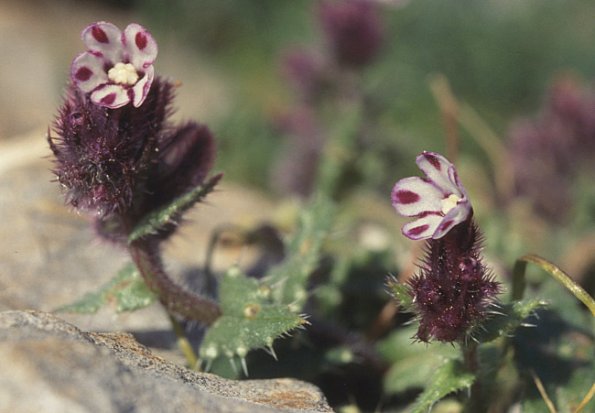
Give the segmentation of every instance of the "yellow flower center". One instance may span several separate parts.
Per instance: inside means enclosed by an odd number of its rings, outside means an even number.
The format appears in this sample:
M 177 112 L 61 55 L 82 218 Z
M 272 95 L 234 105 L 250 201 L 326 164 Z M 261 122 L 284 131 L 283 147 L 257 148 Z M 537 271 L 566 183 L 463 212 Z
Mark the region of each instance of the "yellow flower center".
M 442 200 L 442 208 L 441 212 L 445 215 L 454 208 L 461 199 L 461 198 L 454 194 L 451 194 L 450 196 Z
M 139 76 L 132 64 L 119 62 L 114 65 L 108 72 L 108 77 L 112 82 L 123 85 L 134 85 L 139 80 Z

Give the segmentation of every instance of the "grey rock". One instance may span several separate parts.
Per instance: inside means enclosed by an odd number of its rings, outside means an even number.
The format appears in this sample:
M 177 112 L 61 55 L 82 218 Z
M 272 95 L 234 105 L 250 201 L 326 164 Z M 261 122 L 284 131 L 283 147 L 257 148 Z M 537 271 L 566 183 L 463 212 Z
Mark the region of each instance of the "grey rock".
M 290 379 L 242 381 L 226 380 L 210 374 L 191 371 L 157 356 L 127 333 L 101 333 L 85 332 L 49 313 L 34 311 L 6 311 L 0 313 L 0 358 L 2 365 L 0 372 L 0 412 L 95 412 L 205 412 L 212 413 L 235 412 L 332 412 L 319 390 L 309 384 Z
M 194 372 L 181 367 L 184 362 L 172 336 L 159 335 L 157 344 L 159 356 L 138 343 L 132 336 L 119 331 L 134 331 L 137 337 L 171 330 L 167 316 L 157 304 L 137 312 L 117 314 L 113 306 L 107 305 L 94 315 L 59 314 L 65 321 L 46 312 L 72 302 L 109 281 L 127 260 L 126 253 L 111 245 L 95 239 L 88 217 L 77 214 L 64 204 L 58 185 L 52 180 L 50 160 L 42 157 L 48 153 L 42 130 L 4 143 L 0 142 L 0 214 L 4 217 L 0 226 L 0 277 L 0 412 L 223 412 L 331 411 L 320 392 L 311 385 L 292 380 L 230 381 L 208 374 Z M 210 234 L 216 226 L 231 222 L 253 223 L 265 219 L 272 207 L 265 197 L 227 183 L 209 198 L 209 203 L 196 208 L 188 223 L 166 248 L 165 259 L 174 276 L 179 269 L 200 262 Z M 215 264 L 223 268 L 245 256 L 245 251 L 230 250 L 217 256 Z

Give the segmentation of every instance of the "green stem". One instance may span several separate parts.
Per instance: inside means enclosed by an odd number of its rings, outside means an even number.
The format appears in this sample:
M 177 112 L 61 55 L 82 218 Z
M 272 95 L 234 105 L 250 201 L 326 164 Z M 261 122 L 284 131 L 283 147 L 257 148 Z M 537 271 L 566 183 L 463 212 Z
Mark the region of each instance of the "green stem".
M 595 315 L 595 300 L 579 285 L 563 271 L 553 263 L 543 258 L 533 254 L 528 254 L 518 259 L 515 264 L 513 271 L 512 300 L 520 300 L 523 295 L 526 283 L 525 278 L 525 274 L 527 263 L 532 263 L 538 266 L 547 272 L 555 279 L 565 287 L 577 298 L 587 306 L 594 317 Z
M 338 73 L 337 81 L 337 93 L 329 106 L 332 110 L 327 114 L 331 120 L 328 124 L 327 139 L 316 179 L 316 187 L 318 191 L 335 200 L 340 196 L 342 180 L 346 171 L 353 166 L 358 157 L 357 141 L 364 121 L 364 99 L 359 86 L 360 77 L 356 74 L 351 72 Z M 324 112 L 324 105 L 319 111 Z
M 465 407 L 465 411 L 470 413 L 475 412 L 485 411 L 485 403 L 483 395 L 484 389 L 483 390 L 482 378 L 479 366 L 478 349 L 478 343 L 474 341 L 471 341 L 466 343 L 461 343 L 461 347 L 464 365 L 466 370 L 475 376 L 475 380 L 471 386 L 469 399 Z
M 175 317 L 168 313 L 169 318 L 172 325 L 173 330 L 177 338 L 177 342 L 178 346 L 184 355 L 187 361 L 189 368 L 193 370 L 197 370 L 199 365 L 198 362 L 198 358 L 182 327 Z

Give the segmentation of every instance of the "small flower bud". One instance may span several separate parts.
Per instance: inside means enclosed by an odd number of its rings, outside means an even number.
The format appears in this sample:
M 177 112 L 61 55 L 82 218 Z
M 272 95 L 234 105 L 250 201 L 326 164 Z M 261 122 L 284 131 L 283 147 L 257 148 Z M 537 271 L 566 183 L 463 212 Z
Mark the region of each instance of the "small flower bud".
M 376 4 L 367 0 L 347 0 L 339 2 L 324 1 L 320 8 L 320 17 L 323 28 L 338 62 L 347 66 L 360 67 L 367 65 L 375 58 L 382 44 L 383 38 L 383 31 L 381 21 L 376 9 Z

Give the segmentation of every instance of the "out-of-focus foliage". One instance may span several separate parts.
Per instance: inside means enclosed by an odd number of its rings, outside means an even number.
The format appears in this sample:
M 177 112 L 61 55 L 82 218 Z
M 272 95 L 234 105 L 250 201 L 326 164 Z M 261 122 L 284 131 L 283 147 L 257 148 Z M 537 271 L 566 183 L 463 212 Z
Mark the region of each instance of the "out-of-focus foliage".
M 427 85 L 428 75 L 444 73 L 456 92 L 480 111 L 500 133 L 506 132 L 511 119 L 522 114 L 534 112 L 555 72 L 570 69 L 589 79 L 595 74 L 592 43 L 595 30 L 589 19 L 595 12 L 595 7 L 591 2 L 579 0 L 542 2 L 538 0 L 477 2 L 469 0 L 437 3 L 429 0 L 402 2 L 402 7 L 387 7 L 381 12 L 387 24 L 387 39 L 377 63 L 364 74 L 365 86 L 374 92 L 374 101 L 386 112 L 381 121 L 388 128 L 382 139 L 395 140 L 413 154 L 441 144 L 437 138 L 443 134 L 440 118 Z M 210 64 L 229 75 L 227 80 L 237 92 L 228 119 L 224 119 L 216 129 L 226 148 L 230 145 L 247 148 L 267 137 L 269 145 L 262 145 L 262 168 L 266 168 L 279 143 L 279 136 L 271 133 L 266 124 L 249 118 L 269 116 L 287 104 L 288 92 L 280 76 L 279 59 L 286 47 L 314 43 L 323 48 L 321 29 L 312 10 L 317 6 L 315 1 L 271 0 L 213 0 L 195 1 L 173 0 L 166 3 L 155 0 L 138 0 L 137 6 L 157 32 L 174 33 L 189 47 L 208 59 Z M 229 131 L 229 122 L 245 120 L 247 128 L 237 127 Z M 221 151 L 222 162 L 231 155 Z M 234 178 L 247 177 L 240 171 Z
M 240 358 L 253 378 L 292 376 L 320 385 L 334 407 L 353 403 L 364 411 L 409 411 L 413 407 L 422 412 L 448 394 L 458 406 L 478 380 L 495 393 L 481 395 L 496 409 L 519 405 L 528 412 L 545 411 L 545 404 L 535 385 L 537 377 L 560 412 L 572 411 L 584 398 L 595 378 L 593 319 L 578 300 L 541 270 L 527 268 L 525 294 L 510 300 L 511 274 L 516 258 L 533 251 L 559 264 L 592 295 L 595 290 L 595 200 L 591 176 L 582 169 L 570 171 L 564 189 L 574 201 L 561 222 L 539 215 L 532 195 L 519 191 L 510 129 L 520 117 L 542 121 L 553 82 L 562 73 L 572 73 L 577 90 L 587 89 L 595 74 L 595 46 L 595 3 L 583 0 L 527 1 L 380 1 L 384 39 L 376 57 L 365 68 L 345 68 L 335 63 L 321 24 L 317 1 L 275 0 L 137 0 L 133 5 L 156 35 L 174 36 L 183 47 L 221 75 L 230 92 L 225 111 L 211 125 L 218 142 L 218 167 L 229 179 L 287 196 L 277 179 L 284 172 L 305 181 L 291 196 L 314 199 L 321 194 L 333 201 L 319 203 L 303 200 L 297 224 L 270 224 L 288 236 L 282 263 L 255 276 L 222 274 L 219 283 L 223 317 L 206 334 L 200 356 L 213 362 L 211 371 L 234 378 L 242 374 L 229 368 L 228 358 Z M 413 157 L 423 150 L 450 151 L 473 202 L 475 218 L 485 234 L 486 262 L 506 290 L 490 319 L 469 337 L 477 341 L 481 375 L 466 371 L 455 348 L 438 344 L 426 345 L 412 341 L 417 320 L 398 311 L 387 290 L 404 300 L 408 293 L 395 282 L 384 285 L 388 273 L 401 283 L 414 273 L 421 251 L 398 236 L 398 219 L 390 207 L 389 191 L 397 179 L 413 174 Z M 314 92 L 305 97 L 286 76 L 287 54 L 298 49 L 316 76 Z M 78 311 L 94 308 L 113 295 L 109 289 L 79 304 Z M 569 137 L 567 127 L 558 135 L 559 118 L 544 123 L 555 141 Z M 273 344 L 273 339 L 305 323 L 301 312 L 309 315 L 307 328 Z M 437 74 L 450 88 L 449 93 L 431 88 Z M 539 165 L 538 153 L 529 151 L 533 165 Z M 264 348 L 277 357 L 250 349 Z
M 134 311 L 145 307 L 155 302 L 157 297 L 145 284 L 137 269 L 132 264 L 128 264 L 109 282 L 100 288 L 97 292 L 89 293 L 73 303 L 63 306 L 55 311 L 88 314 L 96 313 L 103 305 L 115 305 L 116 312 L 121 312 Z

